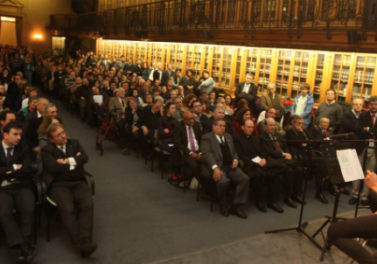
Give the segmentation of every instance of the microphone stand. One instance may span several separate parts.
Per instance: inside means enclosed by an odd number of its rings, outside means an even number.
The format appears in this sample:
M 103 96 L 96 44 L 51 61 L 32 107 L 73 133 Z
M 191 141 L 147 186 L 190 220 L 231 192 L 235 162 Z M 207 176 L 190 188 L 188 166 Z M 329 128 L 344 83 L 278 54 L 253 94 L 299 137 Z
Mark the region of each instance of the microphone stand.
M 302 196 L 301 198 L 302 200 L 298 222 L 296 226 L 291 228 L 286 228 L 274 230 L 269 230 L 264 232 L 265 234 L 276 233 L 291 231 L 296 231 L 296 232 L 304 234 L 315 246 L 321 250 L 322 250 L 322 246 L 309 235 L 304 229 L 308 224 L 308 222 L 303 222 L 303 217 L 306 198 L 307 191 L 308 175 L 308 169 L 304 168 L 304 183 Z M 311 152 L 312 148 L 311 143 L 319 140 L 285 140 L 285 142 L 308 143 L 307 148 L 309 152 L 309 157 L 307 160 L 310 162 L 312 158 Z

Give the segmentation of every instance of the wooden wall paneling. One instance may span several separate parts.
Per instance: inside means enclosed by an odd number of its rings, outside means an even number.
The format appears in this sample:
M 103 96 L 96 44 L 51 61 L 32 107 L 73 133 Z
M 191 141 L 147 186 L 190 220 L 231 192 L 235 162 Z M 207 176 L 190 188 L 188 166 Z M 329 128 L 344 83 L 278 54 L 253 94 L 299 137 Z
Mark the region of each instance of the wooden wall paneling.
M 278 49 L 272 49 L 271 56 L 271 62 L 270 71 L 269 82 L 274 83 L 276 83 L 277 72 L 278 62 L 278 53 L 279 55 Z
M 351 58 L 351 63 L 349 72 L 348 77 L 348 81 L 347 85 L 346 96 L 345 101 L 347 102 L 351 102 L 352 95 L 354 86 L 354 74 L 356 70 L 356 64 L 357 56 L 356 56 L 353 54 Z
M 133 62 L 135 65 L 137 58 L 137 44 L 135 41 L 133 44 Z
M 293 80 L 294 76 L 295 69 L 295 65 L 296 51 L 293 51 L 291 54 L 292 58 L 291 56 L 289 71 L 289 77 L 287 83 L 287 85 L 286 96 L 291 97 L 292 93 Z M 284 92 L 282 92 L 282 95 L 284 95 Z
M 237 60 L 239 49 L 234 47 L 232 53 L 231 66 L 230 70 L 229 83 L 228 89 L 229 87 L 230 94 L 234 95 L 235 89 L 235 83 L 237 64 Z
M 247 73 L 246 67 L 247 53 L 247 49 L 245 48 L 240 48 L 241 62 L 240 70 L 239 75 L 239 81 L 240 83 L 245 81 L 246 71 Z
M 224 21 L 225 26 L 228 22 L 228 16 L 229 4 L 229 0 L 225 0 L 226 4 L 225 3 L 225 8 L 223 9 L 224 11 L 222 12 L 225 12 Z
M 147 43 L 146 46 L 147 44 L 148 56 L 148 65 L 151 66 L 152 64 L 152 43 Z
M 182 46 L 182 57 L 181 55 L 182 61 L 182 71 L 183 75 L 186 74 L 186 67 L 187 59 L 186 61 L 187 57 L 187 48 L 188 48 L 186 44 L 185 44 L 183 45 Z
M 219 76 L 218 79 L 218 83 L 221 84 L 222 80 L 223 67 L 224 57 L 225 48 L 223 47 L 219 47 L 217 48 L 220 54 L 219 66 L 218 75 Z
M 260 68 L 261 54 L 261 50 L 263 49 L 257 49 L 257 53 L 256 66 L 255 74 L 254 83 L 256 86 L 259 86 L 259 78 Z M 260 89 L 257 90 L 260 91 Z
M 314 81 L 316 69 L 316 64 L 317 52 L 313 51 L 311 51 L 309 55 L 308 69 L 306 83 L 309 84 L 310 88 L 310 91 L 313 91 Z
M 323 77 L 323 81 L 320 87 L 320 98 L 319 102 L 321 102 L 325 101 L 326 97 L 326 90 L 330 88 L 331 84 L 333 70 L 333 66 L 335 54 L 333 53 L 328 53 L 325 60 L 324 67 Z
M 372 90 L 372 96 L 377 96 L 377 62 L 375 67 L 373 81 Z
M 163 43 L 161 45 L 160 43 L 161 55 L 161 60 L 162 66 L 164 69 L 165 64 L 165 60 L 167 45 Z
M 208 48 L 207 59 L 208 57 L 208 62 L 207 69 L 209 73 L 210 76 L 212 76 L 213 59 L 214 46 L 213 48 L 213 46 L 209 46 Z
M 198 48 L 200 48 L 200 75 L 202 75 L 203 71 L 206 70 L 208 71 L 205 67 L 206 56 L 208 56 L 208 46 L 202 46 L 202 45 Z
M 166 45 L 166 59 L 165 68 L 167 68 L 167 65 L 171 63 L 171 49 L 172 45 Z

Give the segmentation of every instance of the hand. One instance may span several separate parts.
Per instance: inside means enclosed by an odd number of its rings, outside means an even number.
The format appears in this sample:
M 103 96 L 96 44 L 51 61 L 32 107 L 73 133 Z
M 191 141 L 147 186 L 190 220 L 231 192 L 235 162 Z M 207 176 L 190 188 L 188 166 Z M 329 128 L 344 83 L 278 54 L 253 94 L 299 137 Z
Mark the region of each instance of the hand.
M 258 164 L 260 165 L 258 166 L 264 167 L 265 166 L 267 162 L 266 159 L 261 159 L 261 160 Z
M 364 132 L 365 131 L 369 131 L 369 127 L 363 127 Z
M 287 153 L 283 153 L 284 158 L 288 160 L 291 160 L 292 158 L 291 154 Z
M 65 164 L 65 160 L 61 158 L 56 160 L 59 164 Z
M 307 147 L 307 143 L 302 143 L 302 147 Z
M 137 126 L 133 126 L 132 129 L 132 133 L 135 134 L 138 132 L 139 128 Z
M 21 169 L 22 168 L 22 164 L 16 164 L 17 170 Z
M 197 159 L 198 154 L 194 152 L 192 152 L 191 154 L 191 158 L 192 157 L 195 159 Z
M 85 99 L 86 98 L 82 96 L 81 95 L 80 100 L 84 101 Z
M 238 164 L 238 160 L 234 160 L 232 164 L 232 168 L 235 169 L 233 168 L 237 168 Z
M 148 134 L 148 128 L 146 126 L 142 126 L 141 128 L 144 135 L 145 136 L 149 135 Z
M 197 154 L 197 158 L 196 159 L 198 160 L 202 158 L 202 153 L 201 152 Z
M 216 183 L 221 177 L 222 173 L 222 172 L 219 168 L 215 168 L 213 171 L 213 178 Z
M 371 189 L 375 192 L 377 192 L 377 174 L 368 170 L 367 170 L 365 179 L 364 180 L 365 184 Z
M 165 132 L 163 133 L 169 134 L 170 132 L 171 131 L 167 128 L 166 127 L 163 131 Z
M 41 148 L 38 146 L 36 147 L 34 147 L 33 150 L 35 152 L 40 152 Z
M 81 152 L 78 152 L 76 155 L 77 157 L 81 155 Z

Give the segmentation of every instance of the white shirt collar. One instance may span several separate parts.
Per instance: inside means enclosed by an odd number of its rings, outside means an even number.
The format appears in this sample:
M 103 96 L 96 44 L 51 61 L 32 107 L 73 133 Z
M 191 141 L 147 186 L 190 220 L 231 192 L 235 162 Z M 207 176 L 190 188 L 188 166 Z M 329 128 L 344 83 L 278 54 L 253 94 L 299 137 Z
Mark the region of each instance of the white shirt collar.
M 42 117 L 42 113 L 41 115 L 37 109 L 36 113 L 37 111 L 37 118 L 41 118 Z

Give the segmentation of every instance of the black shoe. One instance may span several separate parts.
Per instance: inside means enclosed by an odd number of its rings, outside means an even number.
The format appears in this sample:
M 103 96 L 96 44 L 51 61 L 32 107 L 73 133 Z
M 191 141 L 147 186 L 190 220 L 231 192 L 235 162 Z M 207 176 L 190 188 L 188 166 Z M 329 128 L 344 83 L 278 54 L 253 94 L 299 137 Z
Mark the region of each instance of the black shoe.
M 303 202 L 300 196 L 296 195 L 292 195 L 291 198 L 292 200 L 300 204 L 306 204 L 306 202 Z
M 364 206 L 369 206 L 369 201 L 367 200 L 361 200 L 361 205 Z
M 291 200 L 287 197 L 288 198 L 286 198 L 283 200 L 285 204 L 292 208 L 297 208 L 297 205 Z
M 357 198 L 355 197 L 351 197 L 348 202 L 350 205 L 355 205 L 357 202 Z
M 220 211 L 221 215 L 225 216 L 223 217 L 228 217 L 229 215 L 229 209 L 225 206 L 220 204 Z
M 234 206 L 229 210 L 229 214 L 230 213 L 239 217 L 243 219 L 247 219 L 248 216 L 247 215 L 244 211 L 243 209 L 238 206 Z
M 80 253 L 82 258 L 86 258 L 90 256 L 97 248 L 98 247 L 97 244 L 92 242 L 93 243 L 89 243 L 81 244 L 79 247 Z
M 18 259 L 21 261 L 20 263 L 31 263 L 35 256 L 35 247 L 31 245 L 25 245 L 21 247 L 20 251 L 20 255 Z M 25 261 L 25 262 L 21 262 L 23 261 Z
M 283 213 L 284 211 L 281 207 L 277 202 L 272 202 L 274 203 L 269 203 L 268 202 L 267 207 L 279 213 Z
M 267 212 L 267 208 L 265 203 L 263 202 L 256 202 L 256 206 L 258 210 L 264 213 L 265 213 Z
M 327 199 L 322 192 L 318 192 L 315 196 L 315 198 L 317 198 L 320 202 L 324 204 L 328 204 L 328 200 Z

